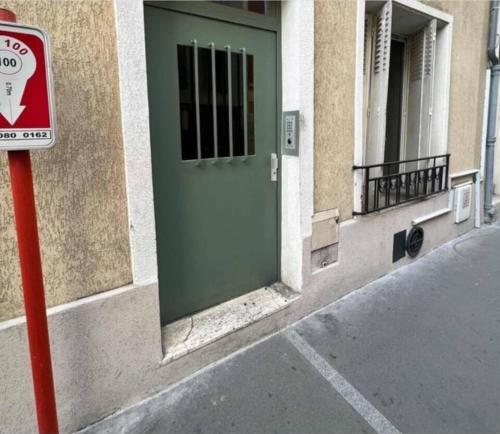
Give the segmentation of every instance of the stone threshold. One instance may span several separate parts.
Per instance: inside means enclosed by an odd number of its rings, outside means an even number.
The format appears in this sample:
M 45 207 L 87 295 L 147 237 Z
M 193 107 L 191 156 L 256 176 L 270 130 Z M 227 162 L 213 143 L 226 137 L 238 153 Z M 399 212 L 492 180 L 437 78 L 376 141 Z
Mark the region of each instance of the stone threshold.
M 169 363 L 205 346 L 287 307 L 301 295 L 281 283 L 276 283 L 270 286 L 258 289 L 241 296 L 195 314 L 181 319 L 162 327 L 162 343 L 164 355 L 163 364 Z

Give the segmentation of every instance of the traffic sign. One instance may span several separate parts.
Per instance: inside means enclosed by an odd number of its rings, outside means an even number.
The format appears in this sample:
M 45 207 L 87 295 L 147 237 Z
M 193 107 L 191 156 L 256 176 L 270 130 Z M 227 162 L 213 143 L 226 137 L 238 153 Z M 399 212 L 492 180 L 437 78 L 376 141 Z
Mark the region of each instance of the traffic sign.
M 42 149 L 50 148 L 55 142 L 55 124 L 51 70 L 47 35 L 42 30 L 30 26 L 1 22 L 0 27 L 0 150 L 19 150 Z

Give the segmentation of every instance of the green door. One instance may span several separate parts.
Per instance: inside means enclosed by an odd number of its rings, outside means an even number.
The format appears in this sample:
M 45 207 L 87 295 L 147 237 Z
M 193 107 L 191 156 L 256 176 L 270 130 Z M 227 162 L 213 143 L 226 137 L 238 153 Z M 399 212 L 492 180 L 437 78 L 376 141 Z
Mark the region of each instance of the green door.
M 272 179 L 272 154 L 277 153 L 277 33 L 219 20 L 146 6 L 145 15 L 147 66 L 155 209 L 158 254 L 161 316 L 163 324 L 278 281 L 278 182 Z

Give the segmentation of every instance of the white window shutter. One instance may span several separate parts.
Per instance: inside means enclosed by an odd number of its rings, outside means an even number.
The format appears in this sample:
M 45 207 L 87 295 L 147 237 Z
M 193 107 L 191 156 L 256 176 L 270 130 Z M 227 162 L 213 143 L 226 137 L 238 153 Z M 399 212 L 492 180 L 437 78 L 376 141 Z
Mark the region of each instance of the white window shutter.
M 369 114 L 370 85 L 371 73 L 372 38 L 373 28 L 373 20 L 371 16 L 365 16 L 364 37 L 363 67 L 363 113 L 364 117 L 363 122 L 363 138 L 364 142 L 363 144 L 364 148 L 363 155 L 366 155 L 367 132 L 368 128 Z
M 389 73 L 391 34 L 392 8 L 392 4 L 389 0 L 378 12 L 374 18 L 374 37 L 371 64 L 370 93 L 369 99 L 367 129 L 366 136 L 366 143 L 365 164 L 374 164 L 383 163 L 384 159 L 386 119 L 387 97 Z
M 434 18 L 423 30 L 409 38 L 410 48 L 410 78 L 408 98 L 408 111 L 407 128 L 406 151 L 406 159 L 426 157 L 431 156 L 431 132 L 435 61 L 436 41 L 436 26 L 437 22 Z
M 431 131 L 432 121 L 433 99 L 435 63 L 436 47 L 436 30 L 437 22 L 434 18 L 424 30 L 425 34 L 423 76 L 422 109 L 420 118 L 421 132 L 421 139 L 419 149 L 419 157 L 426 157 L 431 156 Z

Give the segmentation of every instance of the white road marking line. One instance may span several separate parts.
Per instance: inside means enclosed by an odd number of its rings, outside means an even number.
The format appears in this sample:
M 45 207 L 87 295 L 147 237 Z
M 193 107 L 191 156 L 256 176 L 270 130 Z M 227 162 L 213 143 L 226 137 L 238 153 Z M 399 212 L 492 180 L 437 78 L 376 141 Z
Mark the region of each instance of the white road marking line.
M 287 338 L 294 346 L 309 362 L 331 385 L 378 434 L 401 434 L 399 430 L 387 419 L 355 388 L 320 355 L 294 330 L 289 330 L 284 334 Z

